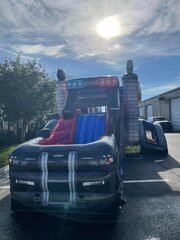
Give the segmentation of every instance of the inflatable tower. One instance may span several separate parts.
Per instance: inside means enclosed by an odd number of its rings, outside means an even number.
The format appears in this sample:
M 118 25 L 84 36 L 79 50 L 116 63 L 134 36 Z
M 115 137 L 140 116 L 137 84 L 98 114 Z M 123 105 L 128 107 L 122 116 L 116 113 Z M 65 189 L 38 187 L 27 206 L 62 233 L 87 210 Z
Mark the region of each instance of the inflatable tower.
M 66 78 L 65 72 L 61 69 L 58 69 L 57 72 L 57 76 L 58 80 L 56 82 L 56 99 L 57 107 L 57 111 L 59 115 L 60 117 L 61 115 L 63 110 L 67 95 L 66 84 L 65 78 Z
M 140 152 L 139 137 L 139 125 L 138 118 L 139 114 L 138 103 L 141 99 L 141 92 L 138 77 L 134 72 L 133 74 L 133 61 L 128 59 L 126 67 L 126 71 L 127 73 L 122 77 L 123 95 L 124 116 L 125 118 L 126 138 L 126 154 L 137 154 Z

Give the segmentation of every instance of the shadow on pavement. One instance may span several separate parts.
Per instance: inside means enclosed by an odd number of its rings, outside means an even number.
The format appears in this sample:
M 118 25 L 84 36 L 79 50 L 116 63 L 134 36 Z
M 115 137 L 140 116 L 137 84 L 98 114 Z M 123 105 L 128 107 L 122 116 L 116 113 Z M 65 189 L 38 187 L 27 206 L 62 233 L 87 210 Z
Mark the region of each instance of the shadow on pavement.
M 95 223 L 83 222 L 78 222 L 78 214 L 74 220 L 74 221 L 67 220 L 56 216 L 56 217 L 46 214 L 36 212 L 36 213 L 25 213 L 11 214 L 11 219 L 16 225 L 16 238 L 12 239 L 40 240 L 41 239 L 45 240 L 54 239 L 52 240 L 61 239 L 101 239 L 106 239 L 108 240 L 113 238 L 114 224 Z
M 116 218 L 112 218 L 97 216 L 90 216 L 86 215 L 81 218 L 81 215 L 67 215 L 47 213 L 35 212 L 10 212 L 10 194 L 3 198 L 0 202 L 0 239 L 3 240 L 9 239 L 18 240 L 48 240 L 52 239 L 54 240 L 59 239 L 63 240 L 64 239 L 106 239 L 108 240 L 113 239 L 114 231 L 117 220 Z
M 143 158 L 141 159 L 130 160 L 126 160 L 124 164 L 125 180 L 161 180 L 165 179 L 170 181 L 168 182 L 164 181 L 160 182 L 155 182 L 151 183 L 149 182 L 141 182 L 125 184 L 124 183 L 125 193 L 128 196 L 135 196 L 133 197 L 142 196 L 161 196 L 161 195 L 173 193 L 174 194 L 180 194 L 180 191 L 175 191 L 171 188 L 169 183 L 172 182 L 176 185 L 175 178 L 178 177 L 175 172 L 174 170 L 179 168 L 180 168 L 180 165 L 178 161 L 169 155 L 165 157 L 157 156 L 150 156 L 146 155 L 148 156 L 143 156 Z M 169 171 L 173 169 L 174 169 L 173 171 Z M 174 180 L 173 178 L 174 175 Z

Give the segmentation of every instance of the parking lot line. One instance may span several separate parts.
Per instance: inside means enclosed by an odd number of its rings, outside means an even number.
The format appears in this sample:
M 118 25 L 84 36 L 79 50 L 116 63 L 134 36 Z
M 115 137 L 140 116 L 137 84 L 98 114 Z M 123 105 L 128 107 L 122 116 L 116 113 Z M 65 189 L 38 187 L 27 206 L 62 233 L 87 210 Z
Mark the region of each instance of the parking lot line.
M 11 187 L 8 185 L 6 186 L 0 186 L 0 189 L 9 189 Z
M 126 180 L 122 181 L 126 184 L 133 183 L 148 183 L 163 182 L 169 182 L 169 179 L 149 179 L 147 180 Z

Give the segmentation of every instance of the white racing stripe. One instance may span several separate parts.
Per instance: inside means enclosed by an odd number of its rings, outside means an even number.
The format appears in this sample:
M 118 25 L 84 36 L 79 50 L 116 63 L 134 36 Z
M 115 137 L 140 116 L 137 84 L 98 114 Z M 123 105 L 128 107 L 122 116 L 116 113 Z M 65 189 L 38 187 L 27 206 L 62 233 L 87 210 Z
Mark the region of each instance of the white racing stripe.
M 48 169 L 47 165 L 48 159 L 48 153 L 46 152 L 42 152 L 41 162 L 41 166 L 42 176 L 41 181 L 43 193 L 42 192 L 43 201 L 43 205 L 46 205 L 44 206 L 48 205 L 49 196 L 48 183 L 47 185 L 48 181 Z
M 68 158 L 68 177 L 69 189 L 70 193 L 69 200 L 70 204 L 72 204 L 72 163 L 71 165 L 72 160 L 71 162 L 72 157 L 71 153 L 69 153 Z
M 148 180 L 125 180 L 122 182 L 126 184 L 133 183 L 148 183 L 163 182 L 169 182 L 169 179 L 150 179 Z
M 70 194 L 69 199 L 69 203 L 73 206 L 75 206 L 76 202 L 76 190 L 75 177 L 76 173 L 75 175 L 76 169 L 76 152 L 72 152 L 74 151 L 70 152 L 69 151 L 68 160 L 68 174 L 69 188 Z
M 76 199 L 76 193 L 75 178 L 75 170 L 76 172 L 75 163 L 76 153 L 73 154 L 72 168 L 73 172 L 72 170 L 72 180 L 73 194 L 73 204 L 75 207 Z

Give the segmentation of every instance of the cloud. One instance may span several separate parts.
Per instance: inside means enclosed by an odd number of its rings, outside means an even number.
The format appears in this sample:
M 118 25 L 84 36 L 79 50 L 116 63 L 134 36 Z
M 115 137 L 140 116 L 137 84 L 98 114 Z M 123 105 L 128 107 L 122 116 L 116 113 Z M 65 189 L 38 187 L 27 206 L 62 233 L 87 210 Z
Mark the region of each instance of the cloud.
M 58 57 L 66 55 L 62 52 L 63 47 L 64 47 L 63 45 L 49 46 L 44 46 L 41 44 L 31 45 L 25 44 L 27 45 L 15 45 L 13 48 L 20 53 L 36 55 L 46 55 L 52 57 Z
M 145 97 L 146 95 L 146 98 L 153 97 L 171 90 L 176 88 L 179 87 L 180 87 L 180 75 L 179 78 L 178 76 L 174 82 L 173 82 L 161 85 L 152 87 L 149 88 L 149 87 L 142 86 L 142 92 Z
M 1 48 L 0 47 L 0 51 L 2 51 L 8 53 L 8 54 L 18 56 L 19 54 L 15 52 L 11 51 Z M 33 58 L 28 56 L 22 55 L 20 53 L 20 57 L 23 59 L 28 59 L 32 60 Z
M 152 21 L 152 23 L 147 30 L 147 31 L 149 34 L 154 33 L 161 33 L 159 32 L 170 33 L 180 31 L 180 21 L 179 16 L 180 8 L 180 4 L 178 0 L 173 0 L 175 1 L 169 0 L 165 0 L 162 5 L 162 0 L 161 2 L 161 6 L 160 4 L 159 9 L 156 9 L 156 14 Z
M 38 54 L 53 57 L 60 57 L 65 55 L 71 58 L 93 58 L 100 62 L 108 63 L 112 66 L 118 65 L 125 58 L 140 58 L 156 56 L 180 55 L 180 20 L 179 16 L 180 8 L 180 4 L 179 0 L 147 0 L 132 0 L 115 0 L 111 1 L 107 0 L 93 0 L 89 1 L 79 0 L 75 1 L 71 0 L 56 0 L 52 1 L 46 0 L 21 0 L 17 1 L 9 0 L 2 0 L 0 11 L 0 29 L 1 33 L 0 40 L 0 47 L 14 52 L 15 51 L 30 55 Z M 120 36 L 109 40 L 102 39 L 96 32 L 96 25 L 102 19 L 110 16 L 114 16 L 120 21 L 121 31 Z

